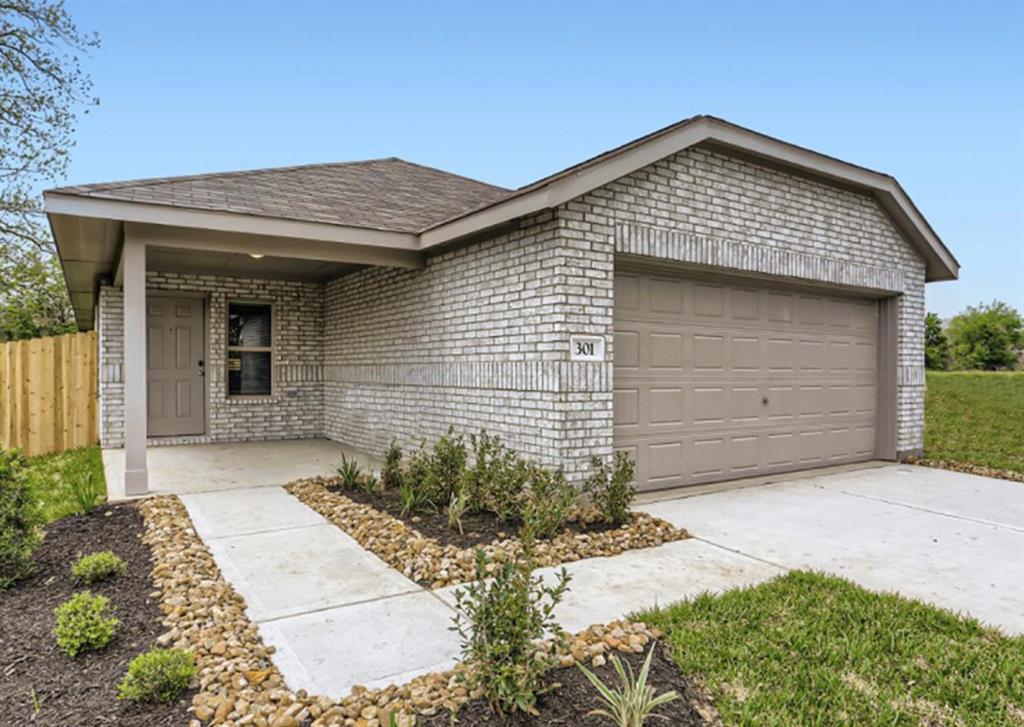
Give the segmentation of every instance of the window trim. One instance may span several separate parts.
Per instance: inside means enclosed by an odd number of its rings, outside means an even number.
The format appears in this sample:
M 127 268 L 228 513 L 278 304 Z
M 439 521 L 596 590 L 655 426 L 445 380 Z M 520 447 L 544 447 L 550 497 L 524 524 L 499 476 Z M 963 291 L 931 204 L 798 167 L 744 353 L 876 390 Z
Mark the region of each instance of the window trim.
M 275 373 L 276 365 L 274 352 L 275 348 L 277 320 L 275 303 L 264 300 L 238 299 L 231 299 L 226 301 L 225 320 L 225 357 L 224 361 L 225 381 L 225 397 L 232 401 L 256 401 L 272 399 L 276 394 L 276 380 Z M 265 352 L 270 354 L 270 392 L 265 394 L 234 394 L 230 393 L 229 370 L 230 354 L 236 352 L 240 353 L 249 352 Z M 233 346 L 229 344 L 230 309 L 232 305 L 263 306 L 269 308 L 271 317 L 270 336 L 270 346 L 261 347 L 247 346 Z

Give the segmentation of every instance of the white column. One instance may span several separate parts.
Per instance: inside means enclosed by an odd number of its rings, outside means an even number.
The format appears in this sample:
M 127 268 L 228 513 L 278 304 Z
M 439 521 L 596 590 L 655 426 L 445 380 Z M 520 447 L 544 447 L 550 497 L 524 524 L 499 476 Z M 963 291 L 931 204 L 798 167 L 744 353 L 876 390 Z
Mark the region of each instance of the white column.
M 125 495 L 145 495 L 148 491 L 148 479 L 146 449 L 147 429 L 146 312 L 145 245 L 126 234 L 123 247 L 124 339 L 125 453 Z

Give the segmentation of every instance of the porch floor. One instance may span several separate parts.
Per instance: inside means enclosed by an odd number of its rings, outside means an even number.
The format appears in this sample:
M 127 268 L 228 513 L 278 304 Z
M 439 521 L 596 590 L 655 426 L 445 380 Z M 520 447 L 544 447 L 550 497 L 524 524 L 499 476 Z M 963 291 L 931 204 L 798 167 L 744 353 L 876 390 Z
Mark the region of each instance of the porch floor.
M 382 463 L 375 457 L 335 441 L 320 438 L 312 439 L 181 445 L 151 446 L 147 448 L 149 494 L 182 494 L 223 490 L 245 487 L 279 486 L 300 478 L 334 474 L 342 454 L 356 458 L 364 467 L 378 470 Z M 109 502 L 131 499 L 124 494 L 124 449 L 103 449 L 102 455 Z

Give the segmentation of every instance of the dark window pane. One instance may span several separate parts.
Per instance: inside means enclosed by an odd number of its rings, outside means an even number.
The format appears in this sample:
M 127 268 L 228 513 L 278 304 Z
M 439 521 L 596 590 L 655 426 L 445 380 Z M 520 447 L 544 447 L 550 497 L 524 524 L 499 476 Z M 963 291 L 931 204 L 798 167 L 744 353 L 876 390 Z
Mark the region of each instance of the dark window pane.
M 228 346 L 257 347 L 271 347 L 271 306 L 265 305 L 229 304 L 228 327 Z
M 228 395 L 271 395 L 271 352 L 241 352 L 233 351 L 228 353 Z

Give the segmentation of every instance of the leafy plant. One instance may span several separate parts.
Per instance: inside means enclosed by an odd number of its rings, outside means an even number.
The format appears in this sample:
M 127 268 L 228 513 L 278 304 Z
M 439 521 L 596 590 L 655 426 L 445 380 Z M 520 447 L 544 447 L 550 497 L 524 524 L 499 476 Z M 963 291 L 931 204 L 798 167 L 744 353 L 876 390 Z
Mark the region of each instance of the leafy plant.
M 949 341 L 942 324 L 941 318 L 935 313 L 927 313 L 925 320 L 925 368 L 931 370 L 947 370 L 949 362 Z
M 195 662 L 191 653 L 180 649 L 170 649 L 155 648 L 137 656 L 131 661 L 128 671 L 119 686 L 119 699 L 126 699 L 143 702 L 147 701 L 170 702 L 187 687 L 195 671 Z
M 403 453 L 396 440 L 393 438 L 385 454 L 385 462 L 381 474 L 381 484 L 384 489 L 397 489 L 401 483 L 402 479 L 402 473 L 401 469 Z
M 415 512 L 429 512 L 433 507 L 428 493 L 422 486 L 411 480 L 403 479 L 400 484 L 398 490 L 402 505 L 401 513 L 404 515 Z
M 616 451 L 613 456 L 613 465 L 610 471 L 605 459 L 598 456 L 590 458 L 595 471 L 584 483 L 583 488 L 607 522 L 617 526 L 625 524 L 629 518 L 629 508 L 637 493 L 633 484 L 635 473 L 635 464 L 629 454 L 623 451 Z
M 446 435 L 440 437 L 434 446 L 433 455 L 430 459 L 430 472 L 428 476 L 428 480 L 436 502 L 449 502 L 461 486 L 466 466 L 467 454 L 464 438 L 460 435 L 456 435 L 452 426 Z
M 92 553 L 79 558 L 72 566 L 72 574 L 78 580 L 85 583 L 92 583 L 124 573 L 127 567 L 125 562 L 110 550 Z
M 75 594 L 63 604 L 54 609 L 56 620 L 54 631 L 59 648 L 72 657 L 84 652 L 103 648 L 111 639 L 119 622 L 109 611 L 109 600 L 102 596 L 94 596 L 90 591 L 83 591 Z
M 371 473 L 367 473 L 361 480 L 362 487 L 365 493 L 369 495 L 380 490 L 380 481 L 377 476 Z
M 462 659 L 470 666 L 460 677 L 471 691 L 479 690 L 495 711 L 518 710 L 536 715 L 536 699 L 544 692 L 543 675 L 555 662 L 551 652 L 539 644 L 545 633 L 561 633 L 553 612 L 567 590 L 570 577 L 563 568 L 555 585 L 546 587 L 541 577 L 532 575 L 533 558 L 528 550 L 515 559 L 501 563 L 493 574 L 488 572 L 489 560 L 482 549 L 476 551 L 476 580 L 456 593 L 456 612 L 453 628 L 462 638 Z
M 39 541 L 38 528 L 38 512 L 25 471 L 26 461 L 17 451 L 0 451 L 0 591 L 7 589 L 15 582 L 30 575 L 33 569 L 32 555 Z
M 991 370 L 1013 367 L 1016 362 L 1017 350 L 1024 347 L 1024 319 L 1018 311 L 1003 302 L 995 301 L 989 305 L 969 306 L 951 320 L 947 332 L 952 344 L 952 356 L 957 368 Z
M 535 464 L 529 464 L 528 486 L 523 497 L 522 512 L 524 538 L 529 539 L 535 538 L 549 539 L 560 531 L 568 519 L 570 509 L 577 499 L 578 494 L 575 488 L 567 482 L 561 470 L 553 471 Z
M 449 502 L 447 510 L 448 524 L 451 529 L 458 529 L 461 535 L 463 532 L 462 519 L 469 507 L 469 495 L 466 487 L 460 487 L 457 491 L 453 493 Z
M 63 485 L 68 495 L 68 499 L 73 505 L 73 513 L 88 514 L 93 510 L 97 503 L 105 495 L 105 485 L 101 475 L 89 468 L 77 468 L 64 472 L 63 477 Z
M 343 489 L 350 490 L 354 489 L 360 485 L 362 473 L 361 468 L 357 461 L 354 457 L 350 458 L 343 453 L 341 454 L 341 462 L 337 470 L 341 480 L 341 485 Z
M 500 438 L 481 431 L 479 435 L 471 435 L 470 441 L 473 452 L 473 464 L 464 472 L 464 485 L 467 491 L 471 509 L 491 512 L 504 522 L 520 518 L 522 506 L 521 499 L 530 475 L 528 463 L 501 442 Z
M 631 667 L 628 663 L 624 666 L 619 658 L 613 654 L 610 660 L 620 679 L 621 688 L 613 689 L 604 684 L 596 675 L 581 664 L 577 664 L 588 680 L 594 685 L 607 708 L 593 710 L 590 714 L 598 714 L 606 716 L 613 720 L 618 727 L 641 727 L 649 717 L 665 718 L 653 713 L 656 708 L 677 699 L 678 695 L 674 690 L 656 696 L 656 690 L 647 683 L 654 648 L 653 644 L 644 661 L 640 672 L 635 677 Z

